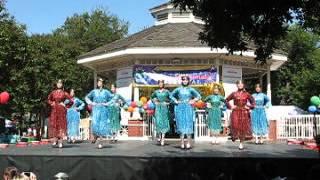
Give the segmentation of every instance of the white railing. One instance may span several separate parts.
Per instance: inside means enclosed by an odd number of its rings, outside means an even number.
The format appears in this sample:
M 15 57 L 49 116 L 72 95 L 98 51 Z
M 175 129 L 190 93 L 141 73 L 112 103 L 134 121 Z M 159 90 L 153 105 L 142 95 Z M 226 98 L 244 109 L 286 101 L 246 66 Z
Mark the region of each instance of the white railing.
M 197 110 L 195 116 L 196 116 L 195 121 L 195 129 L 194 136 L 195 140 L 200 140 L 198 141 L 204 140 L 209 138 L 209 133 L 206 122 L 207 114 L 205 111 L 206 110 Z M 151 138 L 154 138 L 155 134 L 156 134 L 153 121 L 152 116 L 148 115 L 144 115 L 143 120 L 143 125 L 144 129 L 143 132 L 144 136 Z
M 195 127 L 194 137 L 196 141 L 203 141 L 210 140 L 210 133 L 207 126 L 207 114 L 205 110 L 197 110 L 196 113 L 195 123 L 194 127 Z M 225 113 L 224 111 L 224 118 L 222 118 L 222 126 L 224 127 L 228 127 L 229 122 L 228 120 L 230 115 L 230 111 L 226 111 Z
M 314 135 L 314 123 L 313 125 L 314 119 L 314 117 L 317 123 L 317 133 L 320 134 L 320 115 L 312 116 L 314 115 L 287 115 L 289 116 L 284 116 L 279 118 L 279 120 L 277 120 L 277 139 L 281 140 L 292 139 L 313 139 Z
M 197 110 L 195 116 L 196 116 L 195 120 L 194 131 L 194 139 L 196 140 L 207 139 L 209 136 L 209 132 L 207 126 L 207 114 L 205 110 Z
M 288 115 L 284 116 L 280 116 L 276 121 L 277 122 L 276 127 L 277 140 L 298 139 L 313 139 L 314 135 L 314 124 L 313 126 L 314 116 L 312 115 Z M 194 139 L 197 141 L 205 141 L 209 139 L 209 133 L 206 120 L 207 116 L 206 112 L 203 110 L 197 110 L 196 113 Z M 155 137 L 155 131 L 153 119 L 151 115 L 145 115 L 141 125 L 134 125 L 137 126 L 142 126 L 143 132 L 143 137 L 150 139 Z M 80 131 L 81 139 L 89 139 L 89 127 L 81 127 Z M 222 124 L 224 127 L 228 127 L 229 121 L 230 113 L 231 112 L 227 111 L 223 120 Z M 317 133 L 320 134 L 320 115 L 316 115 L 317 129 Z
M 194 133 L 194 139 L 197 141 L 203 141 L 208 140 L 210 139 L 210 135 L 208 130 L 207 123 L 206 118 L 207 120 L 207 112 L 206 114 L 205 110 L 197 110 L 195 116 L 196 116 L 195 121 L 194 128 L 195 126 Z M 152 138 L 154 137 L 156 132 L 155 133 L 154 123 L 151 116 L 147 115 L 146 115 L 142 118 L 144 119 L 143 123 L 144 129 L 144 136 L 146 136 L 150 138 Z M 227 126 L 225 119 L 228 119 L 229 115 L 229 113 L 225 113 L 225 117 L 223 120 L 223 126 Z
M 144 129 L 143 130 L 143 135 L 150 138 L 153 138 L 155 134 L 155 131 L 154 124 L 152 116 L 145 114 L 143 118 L 144 119 L 143 124 Z

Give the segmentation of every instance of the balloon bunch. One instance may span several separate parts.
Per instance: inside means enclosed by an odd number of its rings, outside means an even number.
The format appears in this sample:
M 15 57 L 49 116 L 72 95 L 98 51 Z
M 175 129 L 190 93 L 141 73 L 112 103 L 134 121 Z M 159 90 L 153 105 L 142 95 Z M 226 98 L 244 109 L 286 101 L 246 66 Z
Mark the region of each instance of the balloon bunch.
M 8 92 L 4 91 L 5 92 L 0 93 L 0 104 L 7 104 L 9 102 L 10 98 L 10 94 Z
M 312 96 L 310 99 L 311 104 L 308 108 L 308 111 L 312 113 L 316 113 L 318 110 L 319 105 L 320 107 L 320 98 L 317 96 Z
M 145 97 L 141 97 L 140 100 L 141 101 L 136 102 L 132 101 L 134 102 L 128 102 L 126 103 L 130 105 L 128 106 L 124 106 L 124 109 L 129 112 L 134 112 L 137 107 L 140 113 L 147 113 L 149 115 L 153 115 L 154 113 L 155 105 L 151 100 L 147 101 L 149 100 Z
M 191 105 L 194 107 L 198 109 L 202 109 L 206 108 L 206 103 L 201 100 L 198 101 Z

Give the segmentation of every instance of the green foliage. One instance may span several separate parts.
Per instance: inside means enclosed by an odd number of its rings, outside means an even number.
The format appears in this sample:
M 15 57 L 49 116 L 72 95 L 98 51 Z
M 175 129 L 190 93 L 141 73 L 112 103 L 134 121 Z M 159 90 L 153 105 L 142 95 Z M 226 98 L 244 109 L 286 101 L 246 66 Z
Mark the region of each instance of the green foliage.
M 96 9 L 92 13 L 76 14 L 68 18 L 62 26 L 50 34 L 38 34 L 27 36 L 25 27 L 17 23 L 14 18 L 10 17 L 3 5 L 0 4 L 0 92 L 6 90 L 11 94 L 11 100 L 9 104 L 0 107 L 0 114 L 9 116 L 13 112 L 17 112 L 22 114 L 29 113 L 36 115 L 36 119 L 43 119 L 48 115 L 47 98 L 48 94 L 53 90 L 53 85 L 57 79 L 64 79 L 65 89 L 71 88 L 75 89 L 78 97 L 82 98 L 93 86 L 93 75 L 92 71 L 77 64 L 77 57 L 104 44 L 114 41 L 121 38 L 127 34 L 128 28 L 128 23 L 121 21 L 115 16 L 109 14 L 102 9 Z
M 235 51 L 245 51 L 248 47 L 248 42 L 253 41 L 256 47 L 255 53 L 256 55 L 256 60 L 264 62 L 270 57 L 274 49 L 277 48 L 277 41 L 284 37 L 287 33 L 288 25 L 293 22 L 304 25 L 304 27 L 314 31 L 315 32 L 320 32 L 320 0 L 270 0 L 266 1 L 246 0 L 171 0 L 176 6 L 180 6 L 182 9 L 189 8 L 193 11 L 195 15 L 201 18 L 205 21 L 204 31 L 200 33 L 200 39 L 207 43 L 214 48 L 222 48 L 226 47 L 231 54 Z
M 25 88 L 25 84 L 19 85 L 14 81 L 17 75 L 17 71 L 25 66 L 27 60 L 25 59 L 26 53 L 27 37 L 25 31 L 25 27 L 19 24 L 17 24 L 14 18 L 10 17 L 3 5 L 3 3 L 0 3 L 0 92 L 6 90 L 10 92 L 12 97 L 18 96 L 17 91 Z M 4 115 L 8 115 L 15 109 L 23 109 L 23 104 L 19 103 L 19 99 L 14 99 L 7 105 L 1 106 L 0 113 Z
M 63 26 L 54 31 L 54 35 L 62 36 L 67 38 L 69 40 L 73 41 L 73 45 L 79 46 L 81 50 L 85 52 L 92 50 L 98 47 L 106 44 L 121 38 L 127 34 L 128 30 L 128 23 L 120 20 L 115 16 L 111 15 L 103 9 L 97 9 L 90 14 L 88 13 L 79 14 L 75 14 L 74 16 L 67 18 Z
M 276 72 L 272 73 L 272 77 L 273 87 L 272 85 L 274 99 L 276 104 L 294 104 L 299 106 L 303 108 L 307 108 L 310 103 L 310 97 L 314 95 L 318 95 L 320 87 L 320 76 L 319 72 L 320 64 L 320 50 L 318 44 L 320 41 L 320 37 L 317 35 L 310 32 L 306 31 L 300 27 L 296 26 L 291 28 L 286 39 L 282 42 L 284 50 L 288 52 L 288 61 Z

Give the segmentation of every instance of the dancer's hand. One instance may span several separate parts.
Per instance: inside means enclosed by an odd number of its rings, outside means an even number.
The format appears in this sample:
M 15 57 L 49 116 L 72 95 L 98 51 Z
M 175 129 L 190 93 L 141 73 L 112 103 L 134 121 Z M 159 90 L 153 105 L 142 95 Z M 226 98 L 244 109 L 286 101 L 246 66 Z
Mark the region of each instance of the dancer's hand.
M 35 174 L 34 173 L 30 173 L 30 180 L 37 180 L 37 178 Z
M 64 107 L 66 107 L 66 105 L 62 102 L 59 103 L 59 104 Z
M 207 103 L 207 108 L 212 108 L 212 107 L 211 103 Z
M 194 104 L 196 102 L 194 100 L 190 100 L 189 103 L 190 104 Z
M 20 174 L 22 175 L 24 179 L 35 180 L 37 180 L 37 178 L 35 174 L 31 172 L 24 172 Z M 26 174 L 29 173 L 28 175 Z
M 98 104 L 94 102 L 91 103 L 92 106 L 96 106 Z
M 245 108 L 245 109 L 250 110 L 250 107 L 246 105 Z

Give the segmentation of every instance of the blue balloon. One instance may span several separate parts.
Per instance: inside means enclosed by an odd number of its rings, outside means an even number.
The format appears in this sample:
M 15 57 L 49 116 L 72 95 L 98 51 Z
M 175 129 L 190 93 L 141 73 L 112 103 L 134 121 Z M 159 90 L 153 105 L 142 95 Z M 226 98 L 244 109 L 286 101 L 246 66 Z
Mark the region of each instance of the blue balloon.
M 123 107 L 124 110 L 128 110 L 129 107 L 126 103 Z
M 308 109 L 309 112 L 313 113 L 317 112 L 317 107 L 313 105 L 311 106 L 309 106 Z
M 148 105 L 148 109 L 155 109 L 155 104 L 151 102 L 146 105 Z
M 126 100 L 126 104 L 129 105 L 130 105 L 132 101 L 130 100 Z
M 141 113 L 145 113 L 145 110 L 143 108 L 139 108 L 139 112 Z

